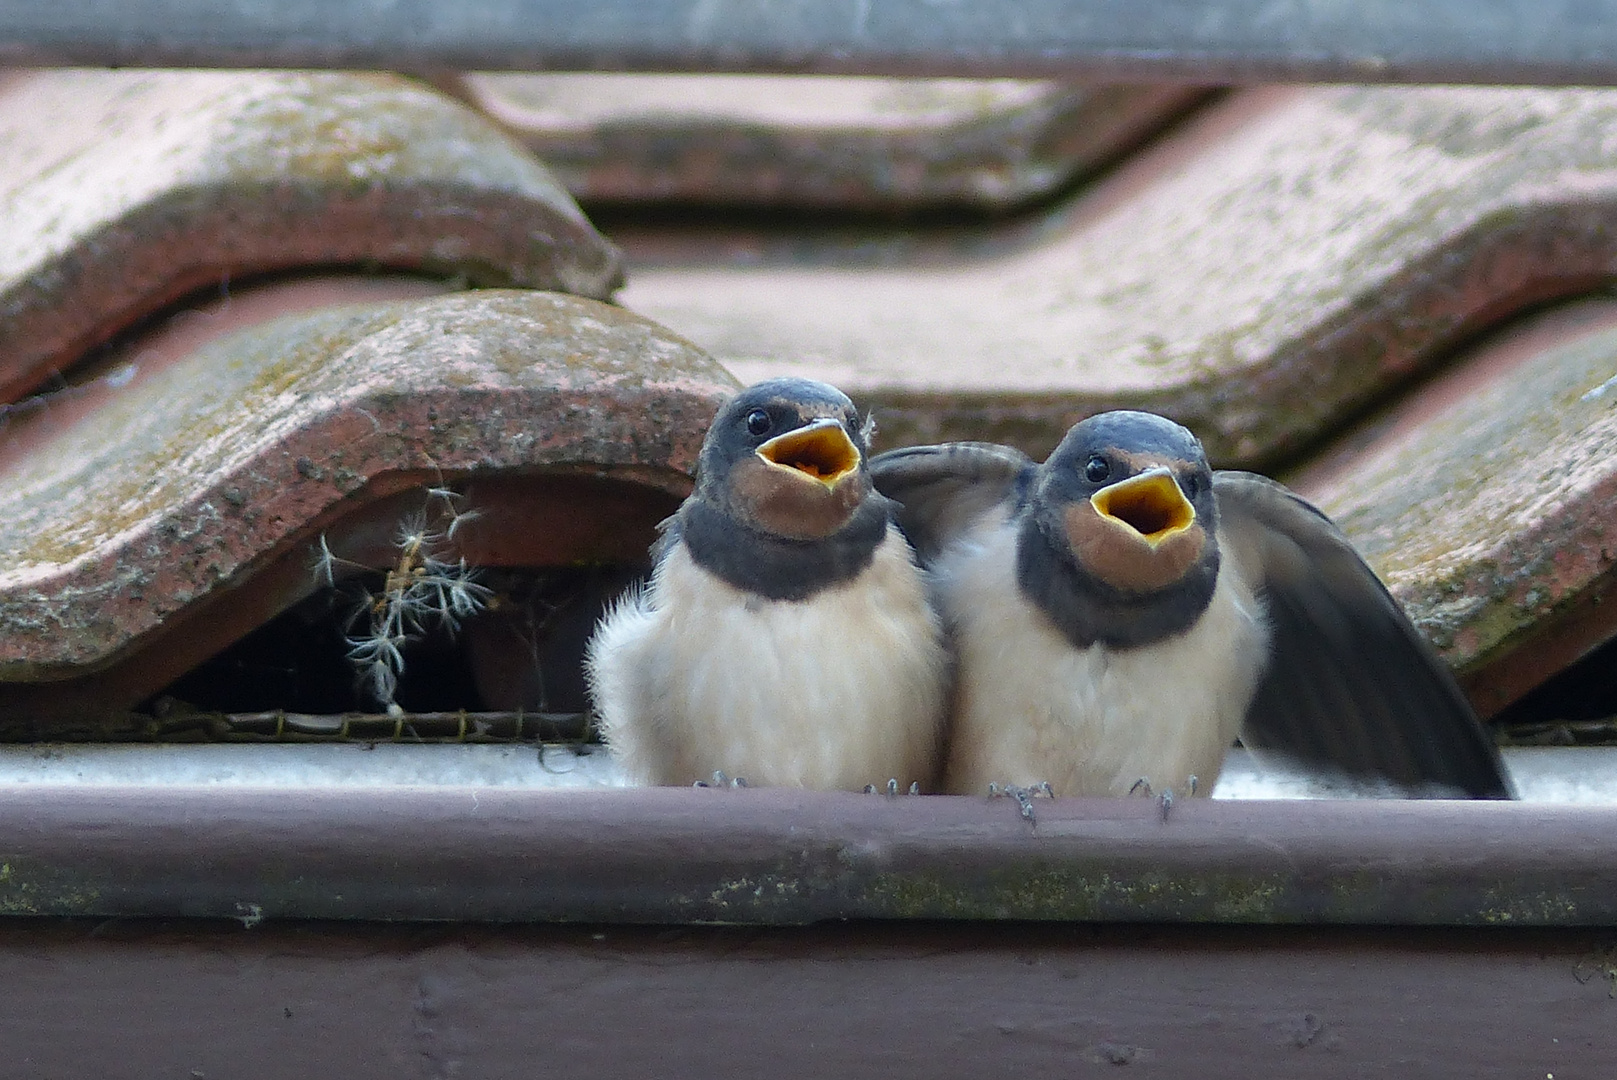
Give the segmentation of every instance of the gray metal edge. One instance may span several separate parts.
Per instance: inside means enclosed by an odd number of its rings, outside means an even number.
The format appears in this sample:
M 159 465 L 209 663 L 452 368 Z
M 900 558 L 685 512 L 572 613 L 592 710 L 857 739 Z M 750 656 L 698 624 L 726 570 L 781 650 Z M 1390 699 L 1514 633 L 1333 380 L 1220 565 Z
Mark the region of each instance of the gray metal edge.
M 237 0 L 103 0 L 69 5 L 0 0 L 0 63 L 41 65 L 378 67 L 411 70 L 751 70 L 944 75 L 1033 75 L 1116 80 L 1431 82 L 1617 84 L 1617 6 L 1606 0 L 1127 0 L 478 0 L 449 4 L 434 0 Z

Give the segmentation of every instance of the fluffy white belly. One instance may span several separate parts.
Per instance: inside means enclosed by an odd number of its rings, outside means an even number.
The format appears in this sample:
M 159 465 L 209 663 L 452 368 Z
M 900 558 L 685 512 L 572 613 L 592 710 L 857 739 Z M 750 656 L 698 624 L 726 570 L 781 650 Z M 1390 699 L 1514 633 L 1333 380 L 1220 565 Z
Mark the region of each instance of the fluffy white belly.
M 802 601 L 770 601 L 730 586 L 695 564 L 682 544 L 672 547 L 643 593 L 627 595 L 603 620 L 590 644 L 587 663 L 604 736 L 631 776 L 644 783 L 686 785 L 720 770 L 754 784 L 857 790 L 892 779 L 933 787 L 939 766 L 947 657 L 938 620 L 927 602 L 924 581 L 902 536 L 892 527 L 861 576 Z
M 1139 778 L 1183 794 L 1194 774 L 1200 793 L 1210 792 L 1252 697 L 1266 650 L 1267 630 L 1260 605 L 1225 564 L 1206 614 L 1190 630 L 1145 647 L 1121 650 L 1101 644 L 1077 650 L 1016 585 L 1015 531 L 1000 514 L 941 557 L 937 570 L 939 600 L 956 640 L 959 675 L 946 777 L 947 791 L 983 794 L 990 783 L 1029 785 L 1048 780 L 1058 795 L 1125 795 Z

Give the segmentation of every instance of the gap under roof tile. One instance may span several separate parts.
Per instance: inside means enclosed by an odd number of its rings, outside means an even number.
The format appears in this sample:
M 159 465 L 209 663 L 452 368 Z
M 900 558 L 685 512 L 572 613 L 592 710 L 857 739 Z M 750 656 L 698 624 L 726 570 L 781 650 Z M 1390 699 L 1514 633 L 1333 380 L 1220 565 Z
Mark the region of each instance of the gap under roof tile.
M 1593 90 L 1320 87 L 1242 91 L 1182 125 L 1051 218 L 1024 249 L 990 257 L 904 266 L 660 266 L 638 271 L 621 300 L 704 344 L 746 381 L 787 371 L 828 379 L 879 410 L 887 446 L 959 438 L 996 439 L 1042 456 L 1073 421 L 1106 407 L 1143 407 L 1170 414 L 1196 429 L 1222 464 L 1265 464 L 1295 453 L 1433 363 L 1463 339 L 1532 304 L 1582 293 L 1617 266 L 1617 92 Z
M 156 331 L 103 361 L 96 378 L 14 417 L 0 433 L 0 685 L 0 714 L 129 707 L 319 586 L 316 540 L 323 534 L 340 557 L 385 567 L 402 516 L 420 508 L 427 487 L 456 485 L 484 515 L 456 539 L 473 564 L 546 566 L 599 560 L 641 562 L 658 521 L 684 497 L 708 420 L 736 383 L 698 348 L 638 316 L 601 302 L 548 292 L 489 290 L 422 298 L 418 282 L 397 286 L 416 298 L 356 304 L 384 287 L 341 279 L 262 287 Z M 195 320 L 209 318 L 218 332 L 195 336 Z M 41 688 L 16 683 L 65 679 L 73 685 Z
M 424 85 L 398 76 L 298 72 L 54 71 L 7 74 L 0 82 L 0 258 L 0 401 L 12 401 L 42 385 L 86 351 L 197 289 L 280 271 L 354 266 L 414 271 L 488 284 L 555 289 L 605 299 L 621 280 L 621 256 L 590 225 L 567 194 L 532 156 L 482 116 Z
M 1203 89 L 1165 85 L 1070 85 L 1047 81 L 736 75 L 544 74 L 469 74 L 451 88 L 496 119 L 541 157 L 577 198 L 588 203 L 664 203 L 909 212 L 946 205 L 1002 212 L 1049 194 L 1102 165 L 1202 97 Z

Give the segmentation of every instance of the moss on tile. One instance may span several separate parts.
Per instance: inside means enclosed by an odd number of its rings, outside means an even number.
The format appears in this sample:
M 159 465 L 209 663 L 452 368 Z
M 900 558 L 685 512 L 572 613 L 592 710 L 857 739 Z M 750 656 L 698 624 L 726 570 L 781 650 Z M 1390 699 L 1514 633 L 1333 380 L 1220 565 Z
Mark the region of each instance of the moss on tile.
M 16 679 L 45 659 L 85 664 L 254 567 L 309 522 L 388 472 L 575 465 L 688 469 L 718 396 L 735 384 L 726 371 L 694 346 L 619 308 L 562 294 L 482 290 L 428 299 L 336 308 L 284 317 L 229 335 L 117 388 L 99 387 L 95 406 L 59 424 L 48 407 L 12 421 L 11 435 L 35 441 L 0 467 L 0 618 Z M 128 586 L 143 572 L 157 576 L 139 591 Z
M 1483 661 L 1508 639 L 1578 599 L 1603 574 L 1617 546 L 1617 383 L 1617 330 L 1607 329 L 1535 354 L 1450 401 L 1420 423 L 1360 455 L 1318 495 L 1322 508 L 1332 515 L 1450 660 L 1462 668 Z

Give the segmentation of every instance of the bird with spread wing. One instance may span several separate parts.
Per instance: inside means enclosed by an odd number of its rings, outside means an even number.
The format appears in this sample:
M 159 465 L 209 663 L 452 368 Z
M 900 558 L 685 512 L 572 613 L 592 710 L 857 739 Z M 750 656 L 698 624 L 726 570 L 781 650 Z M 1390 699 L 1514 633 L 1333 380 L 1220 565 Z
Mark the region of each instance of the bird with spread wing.
M 956 664 L 944 787 L 957 793 L 982 793 L 992 784 L 1041 785 L 1063 795 L 1125 795 L 1144 781 L 1157 789 L 1210 792 L 1233 740 L 1347 776 L 1379 780 L 1411 795 L 1509 798 L 1498 751 L 1447 668 L 1342 533 L 1317 509 L 1276 482 L 1250 473 L 1211 470 L 1197 438 L 1178 424 L 1148 413 L 1120 411 L 1097 415 L 1074 426 L 1043 465 L 1010 448 L 981 442 L 912 447 L 877 455 L 870 464 L 876 489 L 901 504 L 897 520 L 932 576 L 934 596 L 953 643 Z

